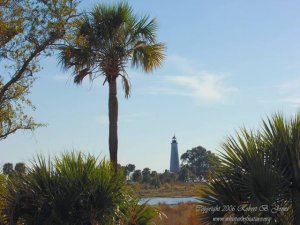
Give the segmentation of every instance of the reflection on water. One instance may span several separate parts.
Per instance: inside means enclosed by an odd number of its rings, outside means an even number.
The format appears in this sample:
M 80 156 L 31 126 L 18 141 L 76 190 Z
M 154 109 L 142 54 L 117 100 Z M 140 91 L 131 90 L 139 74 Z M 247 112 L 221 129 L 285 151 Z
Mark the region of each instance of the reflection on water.
M 179 203 L 194 202 L 201 202 L 195 197 L 154 197 L 150 198 L 141 198 L 139 202 L 141 204 L 147 201 L 149 205 L 155 205 L 161 203 L 161 204 L 174 205 Z

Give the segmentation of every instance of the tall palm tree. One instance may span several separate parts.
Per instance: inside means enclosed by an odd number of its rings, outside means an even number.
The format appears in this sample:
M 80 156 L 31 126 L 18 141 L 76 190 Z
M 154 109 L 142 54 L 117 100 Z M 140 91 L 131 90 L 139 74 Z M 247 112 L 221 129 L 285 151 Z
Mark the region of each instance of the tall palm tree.
M 103 84 L 108 83 L 109 87 L 109 98 L 108 102 L 109 112 L 109 143 L 110 159 L 116 169 L 117 167 L 118 134 L 117 136 L 118 111 L 117 86 L 117 78 L 121 77 L 126 98 L 130 97 L 130 83 L 126 71 L 126 65 L 130 62 L 133 67 L 140 67 L 146 72 L 150 72 L 161 65 L 164 58 L 164 54 L 165 44 L 157 42 L 156 38 L 157 24 L 155 19 L 151 19 L 147 16 L 139 17 L 134 14 L 132 9 L 127 3 L 119 3 L 115 5 L 108 5 L 98 4 L 90 13 L 86 13 L 77 21 L 77 25 L 73 39 L 69 42 L 67 46 L 61 48 L 60 57 L 60 61 L 64 69 L 72 69 L 75 83 L 80 84 L 85 77 L 89 76 L 92 81 L 99 76 L 103 76 L 104 80 Z

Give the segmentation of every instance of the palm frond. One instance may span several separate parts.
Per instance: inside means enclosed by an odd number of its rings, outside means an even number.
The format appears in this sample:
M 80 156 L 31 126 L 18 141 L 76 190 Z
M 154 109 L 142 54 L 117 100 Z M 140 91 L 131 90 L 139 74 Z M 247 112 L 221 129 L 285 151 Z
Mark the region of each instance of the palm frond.
M 126 74 L 125 72 L 122 76 L 121 74 L 122 79 L 123 89 L 125 94 L 125 98 L 126 98 L 130 97 L 131 85 L 129 79 L 127 75 L 123 75 Z
M 156 68 L 160 66 L 165 57 L 164 50 L 165 52 L 165 45 L 162 43 L 156 43 L 158 44 L 146 45 L 139 45 L 138 47 L 134 48 L 132 58 L 132 66 L 137 67 L 141 66 L 146 72 L 150 72 Z
M 144 16 L 139 21 L 138 20 L 134 26 L 134 32 L 132 36 L 132 40 L 140 40 L 145 41 L 150 44 L 151 44 L 155 43 L 156 37 L 156 32 L 158 28 L 158 25 L 156 19 L 153 19 L 149 20 L 149 16 Z
M 86 69 L 80 70 L 76 75 L 75 73 L 74 79 L 74 83 L 77 84 L 81 84 L 83 80 L 86 76 L 90 74 L 90 72 L 88 68 L 84 68 Z

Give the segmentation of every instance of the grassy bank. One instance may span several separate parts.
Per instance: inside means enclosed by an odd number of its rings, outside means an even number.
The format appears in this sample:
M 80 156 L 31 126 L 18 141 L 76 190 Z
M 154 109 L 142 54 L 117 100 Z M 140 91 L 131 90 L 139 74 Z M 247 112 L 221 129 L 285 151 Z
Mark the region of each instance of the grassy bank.
M 201 183 L 169 183 L 161 185 L 159 188 L 154 188 L 153 186 L 145 184 L 135 183 L 131 183 L 133 184 L 128 184 L 133 190 L 137 195 L 139 197 L 171 197 L 192 196 L 199 196 L 200 192 L 205 188 L 205 184 Z
M 160 204 L 156 206 L 158 210 L 159 210 L 166 216 L 161 216 L 161 218 L 158 217 L 154 219 L 155 224 L 160 225 L 198 225 L 199 223 L 199 215 L 196 209 L 196 204 L 192 203 L 181 203 L 174 206 L 172 206 L 164 204 Z

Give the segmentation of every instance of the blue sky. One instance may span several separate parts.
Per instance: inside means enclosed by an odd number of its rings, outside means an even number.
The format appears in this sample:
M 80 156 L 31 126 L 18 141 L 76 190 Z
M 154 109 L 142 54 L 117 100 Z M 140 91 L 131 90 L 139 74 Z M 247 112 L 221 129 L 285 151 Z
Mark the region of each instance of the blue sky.
M 132 97 L 126 100 L 119 82 L 119 160 L 121 164 L 134 163 L 139 169 L 149 167 L 160 172 L 169 167 L 170 149 L 171 139 L 175 132 L 178 140 L 180 154 L 193 147 L 200 145 L 214 152 L 221 150 L 220 145 L 228 135 L 234 134 L 236 130 L 243 126 L 250 129 L 258 128 L 262 119 L 275 112 L 282 112 L 289 116 L 297 113 L 300 104 L 300 26 L 299 1 L 208 1 L 190 0 L 185 1 L 154 0 L 150 1 L 129 1 L 138 15 L 148 14 L 157 18 L 159 25 L 158 38 L 167 45 L 166 60 L 161 68 L 150 74 L 128 68 L 132 86 Z M 87 79 L 82 86 L 73 85 L 70 73 L 61 70 L 55 57 L 42 60 L 43 70 L 36 75 L 40 78 L 35 83 L 30 97 L 37 109 L 33 114 L 36 120 L 48 123 L 47 127 L 38 129 L 33 133 L 18 132 L 0 143 L 0 165 L 6 162 L 28 162 L 38 153 L 54 155 L 74 149 L 95 154 L 108 159 L 108 127 L 107 108 L 108 86 L 102 86 L 102 80 L 98 79 L 91 85 Z M 82 0 L 81 9 L 90 9 L 97 1 Z

